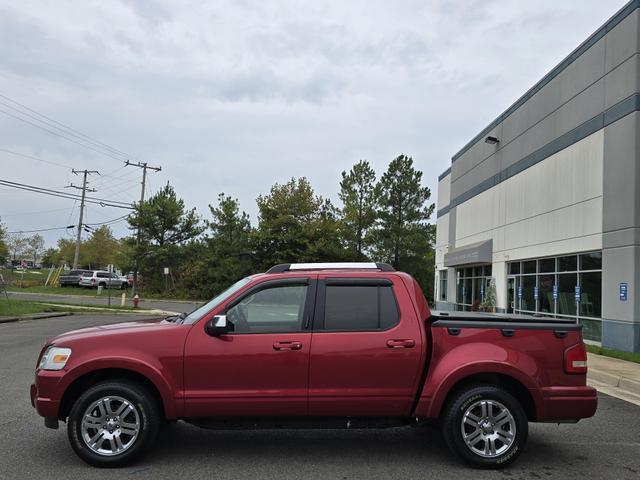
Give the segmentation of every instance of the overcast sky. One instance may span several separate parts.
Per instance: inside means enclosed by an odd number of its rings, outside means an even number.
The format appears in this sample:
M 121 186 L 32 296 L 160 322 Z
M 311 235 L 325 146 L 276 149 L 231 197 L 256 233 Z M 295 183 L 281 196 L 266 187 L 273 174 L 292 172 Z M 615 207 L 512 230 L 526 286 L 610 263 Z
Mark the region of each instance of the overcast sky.
M 0 93 L 129 155 L 131 159 L 162 166 L 162 171 L 149 176 L 149 194 L 170 180 L 186 203 L 205 216 L 220 191 L 239 198 L 243 209 L 256 218 L 255 197 L 268 192 L 271 184 L 300 176 L 308 176 L 317 193 L 337 201 L 339 174 L 360 159 L 370 160 L 379 175 L 400 152 L 412 156 L 436 199 L 437 176 L 449 166 L 451 156 L 625 4 L 621 1 L 581 0 L 523 2 L 519 0 L 290 1 L 65 1 L 45 2 L 0 0 Z M 140 198 L 140 169 L 123 167 L 118 154 L 105 155 L 12 118 L 0 111 L 0 148 L 64 165 L 53 165 L 0 151 L 0 178 L 55 189 L 80 180 L 66 166 L 94 169 L 111 176 L 90 178 L 98 196 L 127 202 Z M 0 217 L 9 231 L 65 226 L 77 221 L 78 208 L 73 201 L 0 187 Z M 122 216 L 123 210 L 89 205 L 87 223 L 96 223 Z M 48 245 L 72 231 L 45 232 Z M 0 96 L 0 109 L 16 115 L 9 101 Z M 126 222 L 112 226 L 116 235 L 127 235 Z

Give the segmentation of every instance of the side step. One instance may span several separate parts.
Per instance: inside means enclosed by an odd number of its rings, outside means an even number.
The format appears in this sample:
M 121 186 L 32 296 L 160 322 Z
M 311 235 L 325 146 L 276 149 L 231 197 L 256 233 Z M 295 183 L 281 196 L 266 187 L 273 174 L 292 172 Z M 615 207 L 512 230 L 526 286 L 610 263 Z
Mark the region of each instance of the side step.
M 393 428 L 420 424 L 425 422 L 412 417 L 226 417 L 224 418 L 206 418 L 182 419 L 186 422 L 201 428 L 225 430 L 248 430 L 271 429 L 370 429 Z

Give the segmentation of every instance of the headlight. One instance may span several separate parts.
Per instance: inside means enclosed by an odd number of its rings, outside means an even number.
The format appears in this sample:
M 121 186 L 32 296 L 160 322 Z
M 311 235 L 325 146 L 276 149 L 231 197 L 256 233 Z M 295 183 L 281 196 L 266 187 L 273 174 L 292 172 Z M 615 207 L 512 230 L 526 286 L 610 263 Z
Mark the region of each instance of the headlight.
M 61 370 L 66 364 L 71 354 L 71 349 L 52 346 L 50 346 L 44 353 L 42 357 L 38 368 L 44 370 Z

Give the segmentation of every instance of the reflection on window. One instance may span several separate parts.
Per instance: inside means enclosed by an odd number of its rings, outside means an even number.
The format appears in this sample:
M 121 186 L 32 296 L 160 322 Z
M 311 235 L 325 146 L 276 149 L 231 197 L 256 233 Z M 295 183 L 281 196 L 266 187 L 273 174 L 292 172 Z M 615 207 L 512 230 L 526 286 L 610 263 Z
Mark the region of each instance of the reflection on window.
M 518 313 L 535 313 L 551 317 L 580 319 L 584 326 L 583 334 L 585 338 L 599 341 L 601 337 L 602 293 L 602 252 L 591 252 L 589 253 L 511 262 L 507 264 L 508 280 L 509 310 Z M 536 302 L 535 293 L 536 285 L 538 289 L 538 297 Z M 521 297 L 518 293 L 518 286 L 522 286 Z

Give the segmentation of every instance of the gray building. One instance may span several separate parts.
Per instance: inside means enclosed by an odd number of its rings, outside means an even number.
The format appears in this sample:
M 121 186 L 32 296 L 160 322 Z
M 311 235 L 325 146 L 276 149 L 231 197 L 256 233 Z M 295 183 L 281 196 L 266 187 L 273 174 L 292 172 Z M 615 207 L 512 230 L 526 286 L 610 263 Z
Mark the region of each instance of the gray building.
M 585 338 L 607 347 L 640 352 L 640 0 L 634 0 L 625 6 L 539 82 L 453 156 L 451 166 L 438 179 L 435 299 L 439 309 L 470 310 L 488 307 L 487 294 L 495 288 L 495 310 L 512 313 L 534 313 L 555 318 L 572 318 L 583 323 Z

